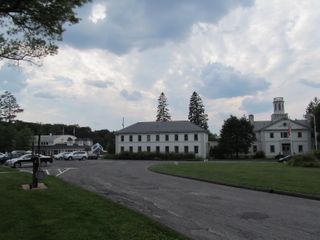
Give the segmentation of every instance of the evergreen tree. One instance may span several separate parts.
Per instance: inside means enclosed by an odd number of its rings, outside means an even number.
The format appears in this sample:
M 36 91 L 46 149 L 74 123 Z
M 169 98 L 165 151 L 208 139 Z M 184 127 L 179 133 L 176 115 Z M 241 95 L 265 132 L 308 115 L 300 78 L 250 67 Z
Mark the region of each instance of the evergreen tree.
M 189 113 L 188 117 L 189 121 L 207 130 L 208 128 L 208 116 L 205 112 L 204 106 L 201 97 L 195 92 L 194 91 L 190 99 L 189 108 Z
M 16 118 L 16 114 L 19 113 L 23 112 L 23 111 L 17 103 L 16 98 L 10 92 L 6 91 L 5 92 L 5 93 L 0 96 L 0 119 L 5 121 L 10 122 Z
M 312 135 L 314 138 L 314 128 L 316 124 L 316 128 L 317 132 L 316 134 L 317 136 L 317 140 L 320 141 L 320 134 L 319 136 L 320 128 L 320 98 L 319 100 L 316 96 L 308 105 L 306 109 L 306 113 L 305 117 L 310 120 L 311 126 L 312 130 L 313 128 Z
M 226 153 L 233 154 L 235 153 L 238 159 L 239 153 L 248 153 L 249 148 L 255 140 L 255 135 L 253 131 L 253 126 L 246 117 L 242 117 L 239 119 L 236 117 L 231 115 L 227 120 L 225 120 L 220 133 L 219 147 Z
M 157 112 L 156 121 L 163 121 L 163 122 L 167 121 L 171 121 L 171 117 L 169 113 L 167 99 L 164 93 L 162 92 L 159 97 L 158 100 L 158 105 Z

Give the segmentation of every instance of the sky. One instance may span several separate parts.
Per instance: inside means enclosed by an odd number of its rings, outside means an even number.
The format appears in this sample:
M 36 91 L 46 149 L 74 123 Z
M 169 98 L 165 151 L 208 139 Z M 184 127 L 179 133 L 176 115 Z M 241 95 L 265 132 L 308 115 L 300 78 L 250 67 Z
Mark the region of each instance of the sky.
M 21 62 L 17 68 L 4 61 L 0 61 L 0 92 L 9 91 L 15 95 L 19 104 L 25 111 L 18 116 L 18 120 L 47 123 L 77 124 L 81 126 L 88 126 L 95 130 L 104 129 L 121 130 L 123 117 L 126 126 L 142 121 L 155 121 L 159 94 L 163 91 L 167 97 L 169 111 L 173 120 L 187 120 L 189 103 L 193 90 L 201 96 L 209 119 L 208 124 L 211 132 L 219 134 L 223 121 L 231 115 L 240 116 L 254 114 L 255 120 L 269 120 L 273 110 L 272 103 L 274 97 L 283 97 L 285 101 L 285 110 L 292 119 L 301 119 L 309 102 L 315 97 L 320 97 L 320 33 L 319 29 L 320 17 L 320 1 L 316 0 L 183 0 L 94 0 L 76 11 L 82 20 L 78 25 L 67 26 L 57 55 L 44 58 L 41 67 Z

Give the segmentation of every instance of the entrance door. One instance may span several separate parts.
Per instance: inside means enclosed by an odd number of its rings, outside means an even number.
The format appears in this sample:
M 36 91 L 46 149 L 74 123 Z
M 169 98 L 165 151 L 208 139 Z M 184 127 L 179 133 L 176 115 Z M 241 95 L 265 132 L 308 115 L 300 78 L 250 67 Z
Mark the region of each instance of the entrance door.
M 282 149 L 283 155 L 286 155 L 284 156 L 289 155 L 291 154 L 291 150 L 290 145 L 289 143 L 284 143 L 286 144 L 282 144 Z

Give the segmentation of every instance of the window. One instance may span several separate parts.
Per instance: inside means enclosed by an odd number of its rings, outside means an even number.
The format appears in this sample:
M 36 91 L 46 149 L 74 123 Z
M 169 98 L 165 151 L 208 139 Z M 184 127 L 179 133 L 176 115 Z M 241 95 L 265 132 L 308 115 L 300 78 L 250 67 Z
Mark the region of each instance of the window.
M 185 134 L 184 136 L 184 140 L 187 141 L 188 141 L 188 134 Z
M 198 141 L 198 134 L 194 134 L 194 141 Z
M 133 147 L 131 145 L 129 148 L 129 152 L 133 152 Z
M 189 151 L 189 150 L 188 146 L 184 146 L 184 153 L 188 153 Z
M 132 142 L 133 140 L 133 136 L 131 134 L 129 137 L 129 141 Z
M 138 135 L 138 141 L 141 142 L 141 135 Z
M 298 138 L 302 138 L 302 132 L 298 132 Z
M 288 132 L 281 132 L 281 138 L 288 138 Z
M 156 135 L 156 141 L 160 141 L 160 136 L 158 135 Z
M 160 151 L 160 146 L 156 146 L 156 152 L 159 153 Z
M 124 152 L 124 148 L 125 147 L 121 146 L 121 152 Z
M 151 152 L 151 147 L 149 146 L 147 146 L 147 152 Z
M 274 138 L 274 133 L 272 132 L 270 132 L 270 138 Z
M 270 145 L 270 152 L 273 153 L 275 152 L 275 146 L 274 145 Z
M 257 146 L 255 145 L 253 145 L 253 152 L 257 152 Z
M 299 145 L 298 148 L 299 153 L 303 152 L 303 145 Z
M 125 141 L 124 140 L 124 136 L 122 134 L 121 136 L 121 142 Z
M 165 152 L 168 153 L 169 153 L 169 146 L 166 146 L 165 148 Z
M 150 141 L 150 135 L 147 135 L 147 141 Z
M 138 152 L 142 152 L 142 147 L 140 146 L 138 146 Z
M 196 155 L 199 151 L 199 147 L 198 146 L 194 146 L 194 152 Z
M 165 141 L 169 141 L 169 135 L 165 135 Z
M 175 153 L 179 153 L 179 146 L 175 146 L 174 149 L 175 149 Z
M 175 141 L 178 141 L 179 139 L 179 138 L 178 134 L 175 134 Z

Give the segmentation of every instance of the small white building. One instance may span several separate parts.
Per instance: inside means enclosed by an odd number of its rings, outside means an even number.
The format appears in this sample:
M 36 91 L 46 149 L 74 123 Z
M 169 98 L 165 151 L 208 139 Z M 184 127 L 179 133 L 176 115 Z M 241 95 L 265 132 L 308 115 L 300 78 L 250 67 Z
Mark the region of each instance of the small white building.
M 266 153 L 266 157 L 274 157 L 279 154 L 283 155 L 300 154 L 309 153 L 312 149 L 312 144 L 310 124 L 308 120 L 292 120 L 288 118 L 288 114 L 285 112 L 284 105 L 284 101 L 282 97 L 274 98 L 273 105 L 274 111 L 271 117 L 271 121 L 255 121 L 253 115 L 249 115 L 249 120 L 254 127 L 254 131 L 256 135 L 256 142 L 252 144 L 251 151 L 253 154 L 258 151 L 262 151 Z
M 116 154 L 127 151 L 128 152 L 148 152 L 171 153 L 194 153 L 196 156 L 206 158 L 208 151 L 208 132 L 200 127 L 188 121 L 169 121 L 167 122 L 139 122 L 116 132 L 115 134 Z

